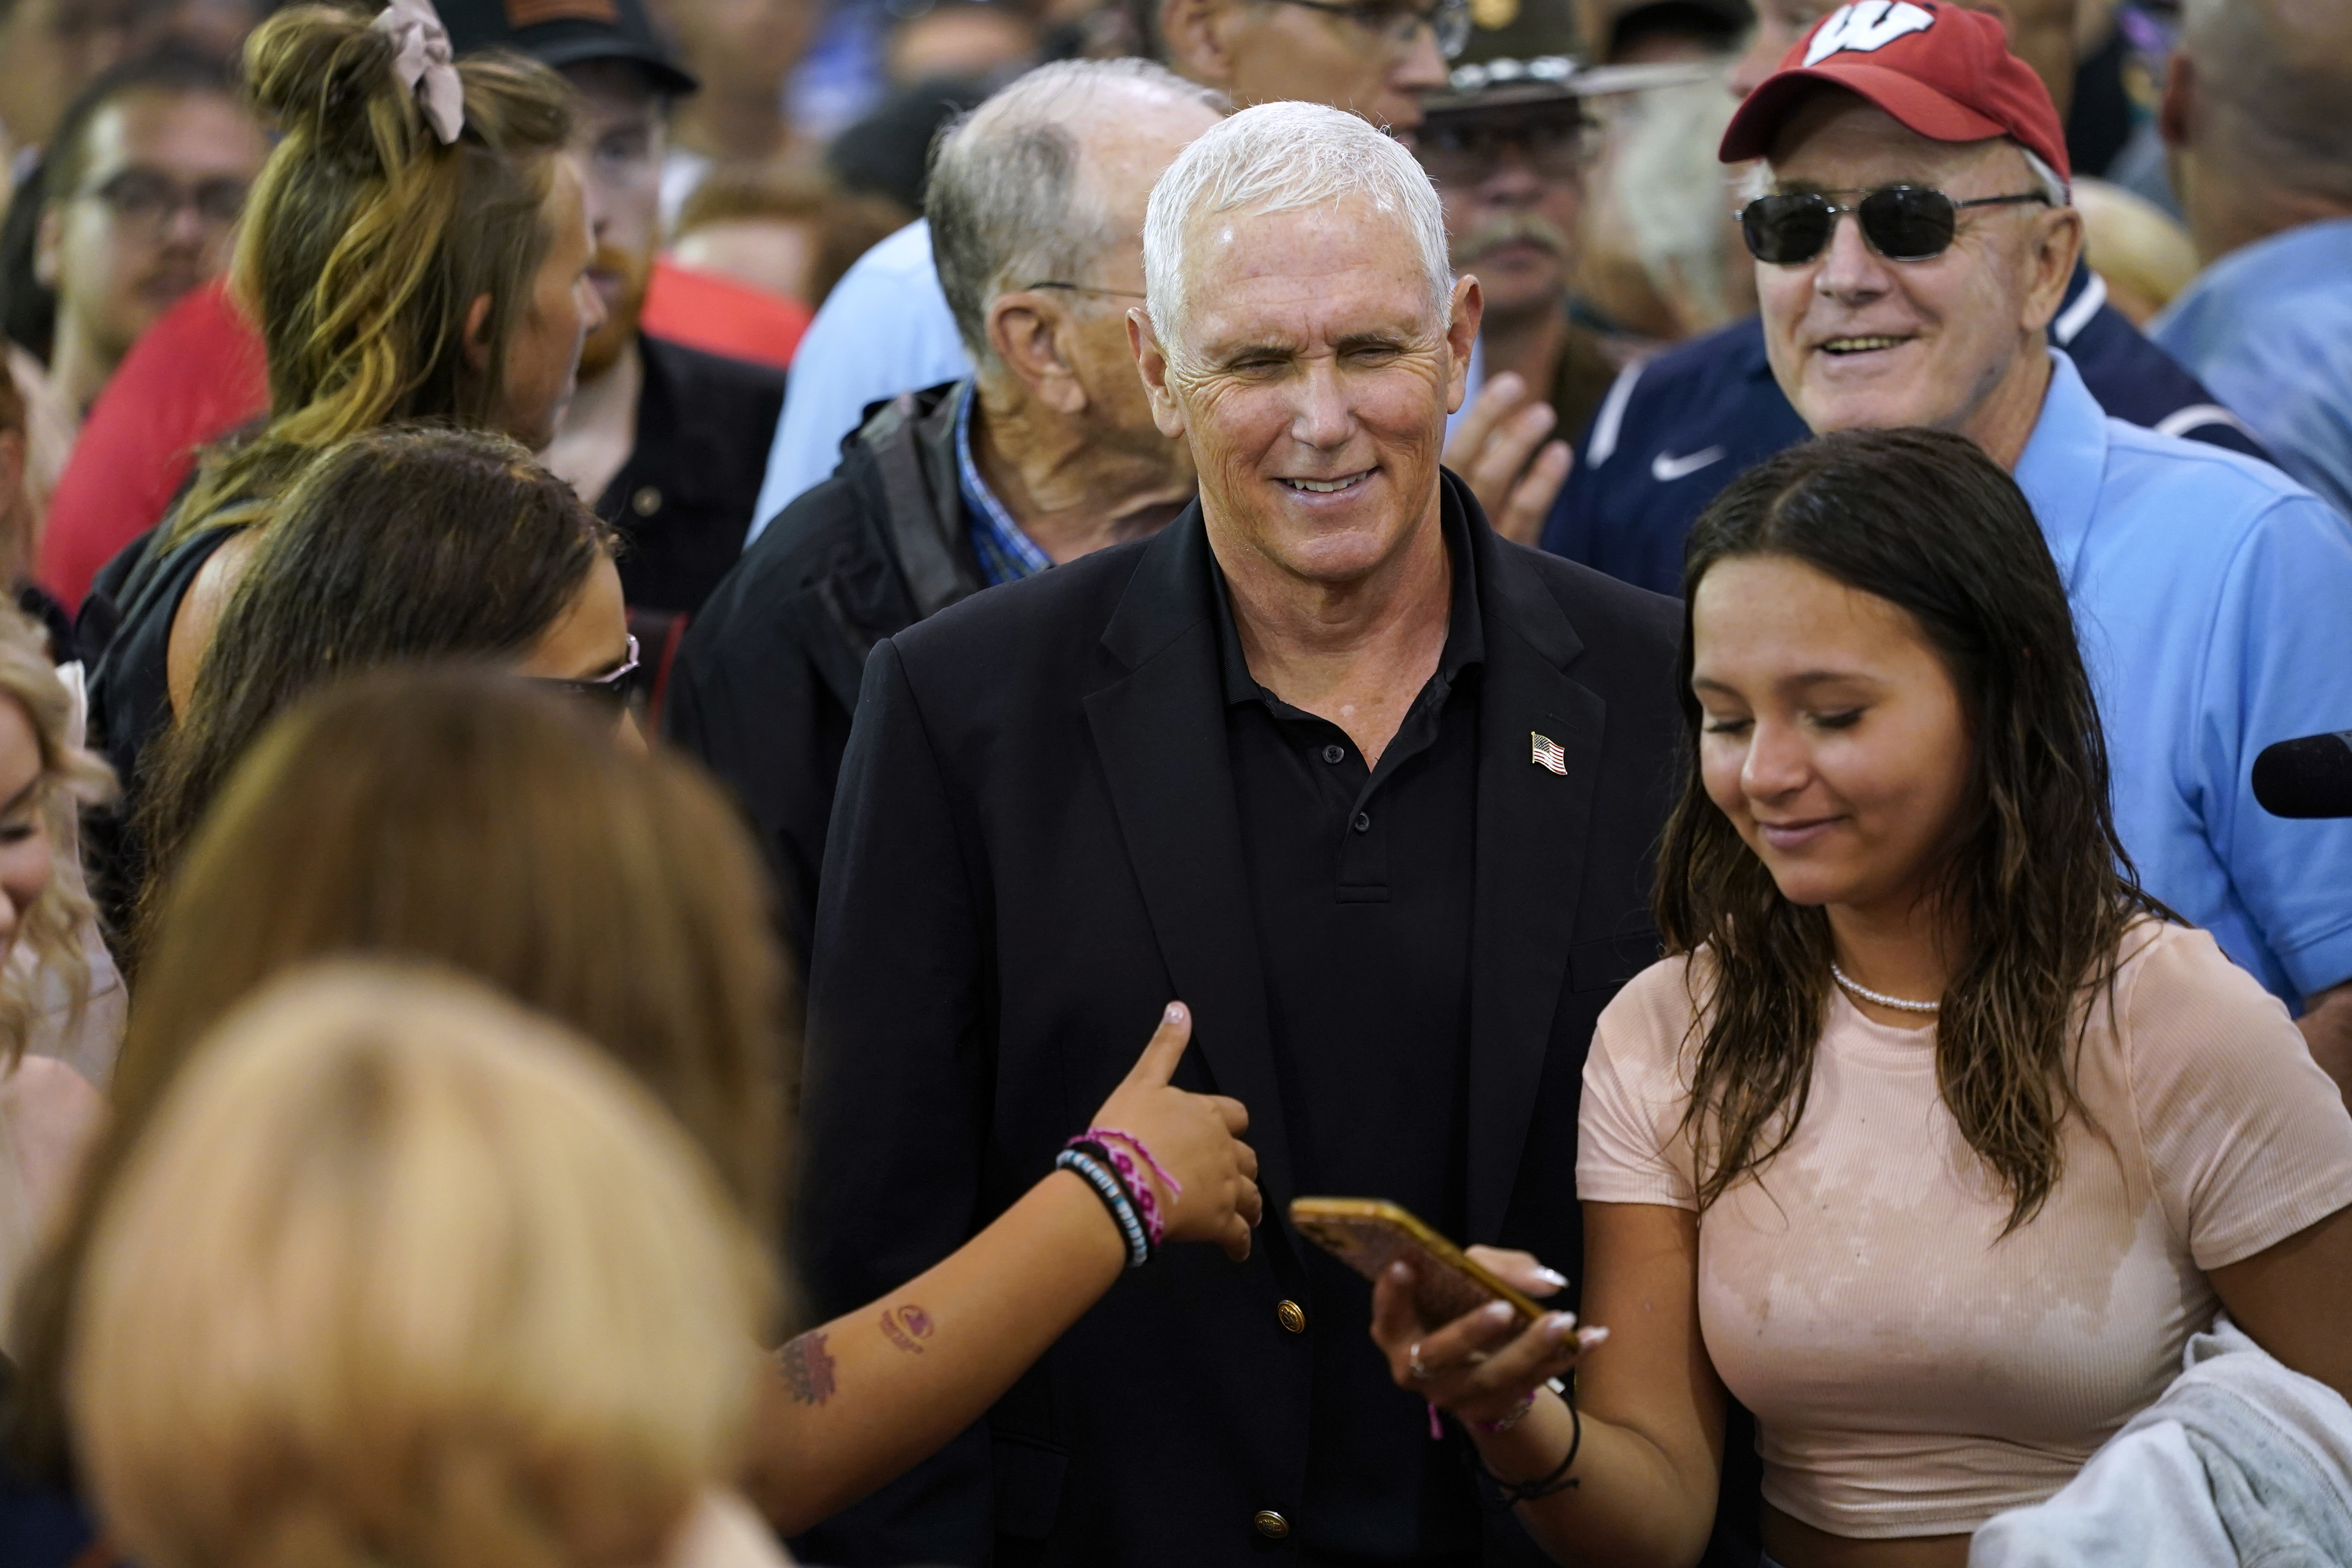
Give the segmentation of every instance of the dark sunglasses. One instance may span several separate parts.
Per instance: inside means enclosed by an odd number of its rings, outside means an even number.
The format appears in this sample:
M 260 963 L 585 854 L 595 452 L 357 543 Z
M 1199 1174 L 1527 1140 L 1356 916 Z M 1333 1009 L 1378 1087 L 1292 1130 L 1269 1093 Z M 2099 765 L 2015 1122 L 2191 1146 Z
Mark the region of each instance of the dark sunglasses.
M 628 707 L 635 694 L 640 670 L 639 643 L 633 633 L 627 638 L 625 660 L 606 674 L 586 679 L 564 679 L 550 677 L 534 677 L 534 684 L 562 691 L 618 711 Z
M 1880 256 L 1891 261 L 1921 261 L 1941 255 L 1955 238 L 1958 212 L 1971 208 L 2025 204 L 2049 204 L 2047 194 L 2030 193 L 1960 201 L 1931 188 L 1898 185 L 1870 191 L 1852 204 L 1834 203 L 1823 194 L 1812 193 L 1774 193 L 1752 201 L 1738 214 L 1745 243 L 1755 258 L 1771 265 L 1790 266 L 1811 262 L 1829 245 L 1841 214 L 1854 214 L 1865 240 Z

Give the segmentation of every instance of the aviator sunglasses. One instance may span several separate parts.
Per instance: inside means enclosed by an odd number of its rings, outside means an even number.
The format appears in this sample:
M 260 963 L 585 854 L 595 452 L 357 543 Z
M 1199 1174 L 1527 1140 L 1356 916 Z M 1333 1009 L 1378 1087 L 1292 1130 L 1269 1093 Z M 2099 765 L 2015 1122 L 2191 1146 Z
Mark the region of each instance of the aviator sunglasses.
M 1749 203 L 1738 214 L 1745 242 L 1754 257 L 1770 265 L 1793 266 L 1811 261 L 1829 245 L 1840 214 L 1854 214 L 1865 240 L 1879 256 L 1890 261 L 1923 261 L 1942 254 L 1955 239 L 1958 212 L 1972 208 L 2025 204 L 2050 204 L 2048 195 L 2036 192 L 1958 201 L 1933 188 L 1898 185 L 1870 191 L 1852 204 L 1839 204 L 1818 193 L 1770 193 Z

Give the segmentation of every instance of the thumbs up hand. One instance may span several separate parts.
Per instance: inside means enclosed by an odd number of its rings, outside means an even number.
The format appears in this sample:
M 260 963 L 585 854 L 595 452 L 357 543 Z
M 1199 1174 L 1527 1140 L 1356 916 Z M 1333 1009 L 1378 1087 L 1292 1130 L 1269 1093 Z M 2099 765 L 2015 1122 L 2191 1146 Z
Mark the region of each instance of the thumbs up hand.
M 1214 1241 L 1237 1261 L 1249 1257 L 1251 1231 L 1262 1218 L 1263 1200 L 1256 1184 L 1258 1158 L 1241 1136 L 1249 1127 L 1246 1108 L 1229 1097 L 1194 1094 L 1173 1087 L 1170 1082 L 1191 1040 L 1192 1015 L 1181 1003 L 1171 1003 L 1134 1068 L 1095 1115 L 1093 1126 L 1126 1132 L 1145 1146 L 1182 1191 L 1173 1192 L 1144 1159 L 1136 1161 L 1138 1178 L 1150 1183 L 1170 1241 Z

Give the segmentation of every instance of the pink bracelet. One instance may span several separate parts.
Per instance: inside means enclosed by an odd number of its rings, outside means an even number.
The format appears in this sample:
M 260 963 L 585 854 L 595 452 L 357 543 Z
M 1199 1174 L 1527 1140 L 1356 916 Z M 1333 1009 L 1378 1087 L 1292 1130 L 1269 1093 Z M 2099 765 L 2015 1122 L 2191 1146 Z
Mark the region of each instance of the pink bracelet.
M 1156 1158 L 1140 1140 L 1130 1134 L 1118 1129 L 1097 1127 L 1088 1129 L 1083 1136 L 1109 1145 L 1114 1140 L 1127 1144 L 1144 1160 L 1167 1188 L 1171 1198 L 1182 1196 L 1182 1186 Z
M 1121 1147 L 1090 1133 L 1087 1137 L 1107 1155 L 1118 1176 L 1133 1197 L 1136 1209 L 1149 1237 L 1150 1252 L 1156 1253 L 1165 1241 L 1165 1222 L 1150 1185 L 1140 1177 L 1134 1162 Z

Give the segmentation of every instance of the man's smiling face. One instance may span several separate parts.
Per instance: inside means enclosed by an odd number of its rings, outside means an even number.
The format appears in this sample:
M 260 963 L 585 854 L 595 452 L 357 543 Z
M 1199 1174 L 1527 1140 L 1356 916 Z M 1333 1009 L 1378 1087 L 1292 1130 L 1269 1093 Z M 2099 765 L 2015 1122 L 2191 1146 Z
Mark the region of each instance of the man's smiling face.
M 1923 261 L 1887 261 L 1867 245 L 1853 214 L 1840 215 L 1831 241 L 1812 260 L 1792 266 L 1756 265 L 1770 363 L 1780 386 L 1813 431 L 1915 425 L 1964 431 L 2011 378 L 2037 375 L 2042 335 L 2063 294 L 2051 288 L 2051 262 L 2041 255 L 2051 226 L 2074 223 L 2073 212 L 2023 204 L 1962 212 L 1954 243 L 1941 255 Z M 1781 131 L 1769 163 L 1776 191 L 1823 193 L 1846 204 L 1871 190 L 1899 183 L 1935 188 L 1959 201 L 2031 192 L 2037 186 L 2021 151 L 2004 140 L 1951 143 L 1929 141 L 1852 93 L 1827 89 L 1801 107 Z
M 1421 254 L 1404 220 L 1360 196 L 1305 210 L 1202 219 L 1189 240 L 1188 313 L 1179 326 L 1182 342 L 1153 395 L 1162 431 L 1188 434 L 1200 475 L 1205 520 L 1222 559 L 1241 549 L 1289 576 L 1335 586 L 1360 580 L 1393 558 L 1436 512 L 1438 467 L 1446 414 L 1458 402 L 1480 308 L 1475 282 L 1465 278 L 1454 290 L 1450 320 L 1435 311 Z

